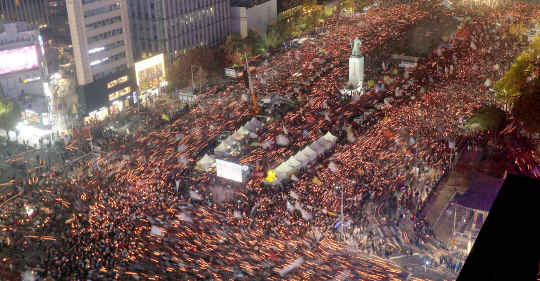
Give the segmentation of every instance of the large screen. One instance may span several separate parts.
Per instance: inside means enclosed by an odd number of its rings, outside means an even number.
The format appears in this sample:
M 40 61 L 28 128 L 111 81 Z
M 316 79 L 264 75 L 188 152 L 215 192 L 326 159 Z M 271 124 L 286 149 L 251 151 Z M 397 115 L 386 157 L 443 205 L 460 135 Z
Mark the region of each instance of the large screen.
M 19 49 L 4 50 L 0 51 L 0 75 L 16 71 L 24 70 L 28 69 L 37 68 L 39 65 L 35 46 L 27 46 L 29 47 L 17 48 Z
M 238 182 L 242 182 L 242 166 L 238 164 L 233 163 L 217 159 L 216 160 L 217 176 L 232 180 Z

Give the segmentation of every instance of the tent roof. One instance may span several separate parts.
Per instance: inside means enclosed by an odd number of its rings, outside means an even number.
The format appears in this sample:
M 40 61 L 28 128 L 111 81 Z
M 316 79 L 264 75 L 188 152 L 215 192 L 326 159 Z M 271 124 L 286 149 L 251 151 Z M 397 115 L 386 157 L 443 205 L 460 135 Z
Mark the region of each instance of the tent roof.
M 252 132 L 254 131 L 247 129 L 243 126 L 241 126 L 237 131 L 238 134 L 244 135 L 248 135 Z
M 438 4 L 438 5 L 451 6 L 452 4 L 451 2 L 447 0 L 443 0 L 443 1 Z
M 215 162 L 215 159 L 211 157 L 207 154 L 206 154 L 196 163 L 201 164 L 211 164 Z
M 248 137 L 247 135 L 239 134 L 238 132 L 234 132 L 231 136 L 231 138 L 238 142 L 240 142 L 247 138 Z
M 471 182 L 467 190 L 457 201 L 458 205 L 466 208 L 489 212 L 502 186 L 504 179 L 500 178 L 496 178 L 490 177 L 479 172 L 475 170 L 473 170 L 471 178 Z
M 254 117 L 253 117 L 251 121 L 250 120 L 249 124 L 252 124 L 257 127 L 261 127 L 263 124 L 264 123 L 258 120 Z
M 298 152 L 297 154 L 293 156 L 294 158 L 300 162 L 303 162 L 309 159 L 309 156 L 306 155 L 301 152 Z
M 310 156 L 310 157 L 318 153 L 309 147 L 307 145 L 302 151 L 301 153 L 305 155 Z
M 333 142 L 337 140 L 337 137 L 336 137 L 329 132 L 328 132 L 322 137 L 325 139 L 329 141 Z
M 219 145 L 213 150 L 216 151 L 229 151 L 229 150 L 228 146 L 224 143 L 226 142 L 221 142 L 220 145 Z
M 281 164 L 273 170 L 277 173 L 287 173 L 293 170 L 294 168 L 287 165 L 286 165 L 284 161 L 282 164 Z
M 315 142 L 313 142 L 310 146 L 309 144 L 309 148 L 311 148 L 313 150 L 318 152 L 319 151 L 325 148 Z
M 232 135 L 230 136 L 224 141 L 221 143 L 225 143 L 225 145 L 232 146 L 239 142 L 239 141 L 233 138 L 232 139 Z
M 287 165 L 292 167 L 296 167 L 300 165 L 301 165 L 302 162 L 301 162 L 297 160 L 293 157 L 290 157 L 289 159 L 284 162 Z
M 320 138 L 315 142 L 318 144 L 323 147 L 324 147 L 328 144 L 332 142 L 325 139 L 323 138 L 325 137 L 322 137 Z

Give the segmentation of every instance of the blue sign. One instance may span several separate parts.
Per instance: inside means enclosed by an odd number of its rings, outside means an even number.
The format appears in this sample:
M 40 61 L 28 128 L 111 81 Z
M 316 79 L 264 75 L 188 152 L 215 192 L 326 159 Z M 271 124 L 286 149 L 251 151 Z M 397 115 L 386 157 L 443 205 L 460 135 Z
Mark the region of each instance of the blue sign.
M 339 223 L 338 221 L 334 227 L 335 228 L 337 228 L 342 222 L 340 219 Z

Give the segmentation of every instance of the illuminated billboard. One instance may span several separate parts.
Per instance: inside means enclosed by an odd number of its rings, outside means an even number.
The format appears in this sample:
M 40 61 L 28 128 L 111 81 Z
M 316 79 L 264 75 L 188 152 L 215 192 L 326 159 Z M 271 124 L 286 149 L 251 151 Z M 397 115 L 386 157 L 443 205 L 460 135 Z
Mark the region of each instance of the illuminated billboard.
M 242 166 L 238 164 L 233 163 L 217 159 L 216 158 L 216 162 L 217 176 L 232 180 L 238 182 L 242 182 Z
M 36 68 L 39 66 L 38 59 L 35 46 L 27 46 L 29 47 L 17 48 L 19 49 L 4 50 L 0 51 L 0 75 L 12 72 Z

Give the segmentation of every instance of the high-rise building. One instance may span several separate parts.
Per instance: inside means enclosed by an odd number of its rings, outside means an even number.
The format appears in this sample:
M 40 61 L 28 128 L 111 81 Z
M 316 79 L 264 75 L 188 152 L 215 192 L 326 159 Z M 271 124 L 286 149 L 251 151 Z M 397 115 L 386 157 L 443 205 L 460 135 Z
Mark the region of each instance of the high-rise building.
M 136 82 L 131 42 L 131 34 L 126 0 L 66 0 L 67 7 L 78 85 L 79 102 L 84 115 L 94 115 L 99 119 L 133 105 L 133 93 L 136 89 Z
M 46 7 L 48 2 L 45 0 L 0 0 L 0 21 L 9 20 L 16 22 L 25 22 L 30 25 L 41 26 L 45 26 L 48 24 L 49 20 Z
M 130 0 L 130 14 L 134 53 L 137 58 L 146 58 L 160 53 L 164 53 L 166 61 L 171 62 L 190 48 L 199 47 L 213 47 L 223 43 L 231 32 L 229 0 Z

